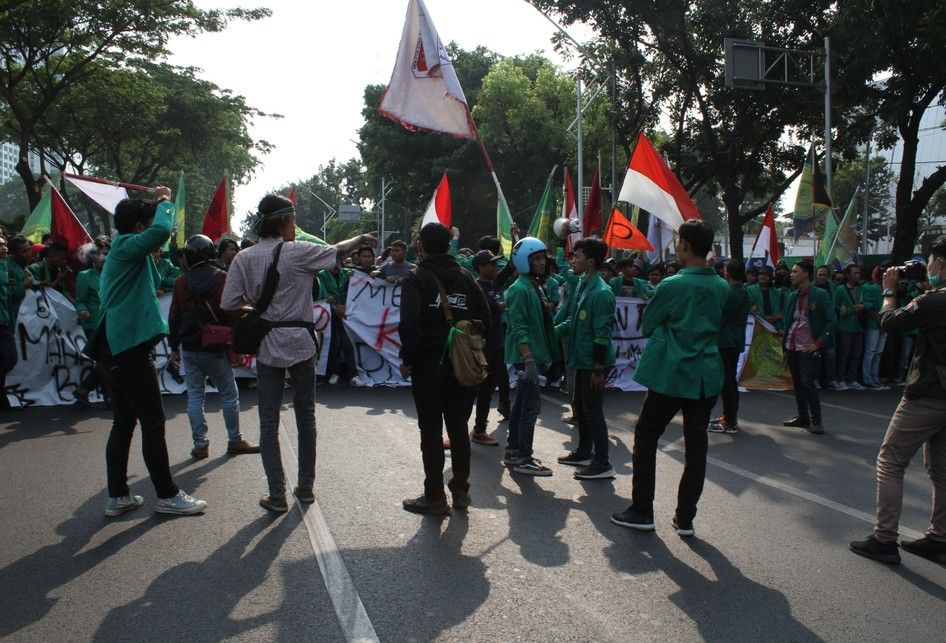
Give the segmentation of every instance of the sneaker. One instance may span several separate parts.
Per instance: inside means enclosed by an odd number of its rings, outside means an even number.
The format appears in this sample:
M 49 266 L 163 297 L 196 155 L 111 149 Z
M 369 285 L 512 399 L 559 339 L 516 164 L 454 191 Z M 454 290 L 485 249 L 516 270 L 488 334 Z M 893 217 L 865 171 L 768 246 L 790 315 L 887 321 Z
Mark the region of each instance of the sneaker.
M 610 464 L 602 464 L 597 462 L 593 462 L 586 467 L 578 469 L 572 476 L 576 479 L 582 480 L 605 479 L 615 478 L 615 472 Z
M 423 494 L 416 498 L 410 498 L 402 501 L 402 505 L 405 510 L 412 513 L 428 515 L 448 515 L 450 512 L 450 507 L 446 502 L 445 497 L 432 500 L 427 497 L 426 494 Z
M 260 445 L 248 441 L 244 439 L 233 441 L 229 441 L 227 447 L 227 454 L 233 455 L 244 454 L 251 454 L 260 453 Z
M 643 531 L 652 531 L 655 529 L 653 516 L 646 516 L 638 512 L 631 507 L 623 512 L 616 513 L 612 513 L 610 518 L 613 523 L 622 526 Z
M 577 451 L 572 451 L 565 455 L 558 457 L 557 461 L 561 464 L 579 467 L 585 467 L 591 464 L 593 458 L 589 455 L 587 456 L 581 454 Z
M 336 374 L 332 374 L 328 379 L 328 384 L 333 386 L 338 384 L 339 380 L 339 376 Z
M 725 429 L 722 417 L 710 421 L 707 428 L 707 432 L 718 433 L 725 433 Z
M 675 516 L 672 520 L 672 525 L 673 527 L 681 537 L 690 537 L 695 535 L 695 531 L 693 527 L 692 521 L 680 521 Z
M 206 446 L 196 446 L 192 449 L 190 453 L 192 457 L 198 460 L 205 459 L 209 457 L 209 447 L 205 445 Z
M 844 391 L 848 389 L 847 385 L 843 382 L 832 382 L 829 386 L 830 389 L 836 391 Z
M 863 385 L 865 389 L 874 390 L 880 390 L 883 388 L 879 383 L 871 382 L 865 382 Z
M 179 491 L 176 495 L 169 498 L 159 499 L 155 508 L 156 512 L 161 513 L 179 515 L 189 515 L 203 513 L 207 506 L 206 502 L 192 497 L 183 491 Z
M 367 385 L 362 379 L 357 376 L 355 376 L 350 379 L 349 384 L 352 387 L 359 388 L 367 386 Z
M 471 436 L 471 442 L 487 446 L 498 446 L 499 442 L 497 439 L 489 435 L 485 432 L 476 432 L 474 431 Z
M 797 417 L 793 418 L 782 422 L 783 426 L 788 427 L 808 428 L 811 424 L 809 419 L 795 416 Z
M 901 379 L 897 379 L 897 380 L 893 382 L 892 386 L 897 387 L 904 387 L 905 385 L 905 380 Z
M 277 513 L 284 513 L 288 512 L 288 502 L 284 495 L 279 497 L 268 495 L 264 495 L 260 497 L 259 504 L 262 507 L 270 511 Z
M 819 423 L 814 423 L 805 429 L 812 434 L 821 435 L 825 433 L 823 425 Z
M 859 382 L 855 381 L 853 382 L 848 382 L 846 385 L 848 389 L 853 390 L 865 390 L 865 387 L 860 384 Z
M 518 455 L 516 449 L 511 449 L 507 447 L 505 451 L 503 460 L 503 464 L 507 466 L 515 466 L 518 462 Z
M 530 457 L 519 461 L 513 467 L 513 472 L 525 475 L 541 477 L 545 477 L 552 476 L 552 470 L 542 465 L 540 460 Z
M 927 536 L 914 540 L 902 540 L 900 546 L 906 551 L 910 553 L 930 560 L 939 564 L 946 565 L 946 542 L 932 540 Z
M 311 487 L 296 486 L 293 491 L 293 494 L 299 502 L 306 504 L 311 504 L 315 502 L 313 490 Z
M 735 434 L 739 433 L 739 426 L 737 422 L 733 424 L 726 424 L 722 425 L 724 430 L 724 433 L 729 434 Z
M 123 513 L 137 509 L 143 506 L 144 500 L 142 496 L 136 495 L 128 495 L 119 497 L 109 497 L 106 504 L 105 515 L 111 517 L 117 516 Z
M 452 499 L 452 508 L 460 510 L 464 510 L 468 509 L 471 503 L 470 495 L 468 491 L 451 491 Z
M 576 417 L 572 413 L 567 415 L 563 415 L 562 419 L 563 423 L 573 426 L 576 425 L 577 421 Z
M 890 564 L 899 564 L 901 560 L 898 548 L 896 541 L 887 543 L 883 543 L 876 539 L 875 535 L 871 534 L 866 539 L 859 541 L 852 541 L 849 548 L 856 554 L 882 562 Z

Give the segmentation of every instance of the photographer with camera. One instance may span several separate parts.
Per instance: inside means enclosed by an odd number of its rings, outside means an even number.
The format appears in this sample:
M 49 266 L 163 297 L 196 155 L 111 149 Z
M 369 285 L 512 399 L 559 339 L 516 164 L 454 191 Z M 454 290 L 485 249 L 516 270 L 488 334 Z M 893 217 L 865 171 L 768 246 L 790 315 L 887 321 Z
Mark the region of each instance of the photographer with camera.
M 912 266 L 894 267 L 887 270 L 883 279 L 884 304 L 880 314 L 882 328 L 890 333 L 918 329 L 915 351 L 908 373 L 904 394 L 890 422 L 877 459 L 877 515 L 874 533 L 863 540 L 849 543 L 851 550 L 860 555 L 887 563 L 900 563 L 900 557 L 897 544 L 899 519 L 902 505 L 904 472 L 917 450 L 923 445 L 926 467 L 933 485 L 933 506 L 931 523 L 924 538 L 899 543 L 906 551 L 946 565 L 946 284 L 942 281 L 946 273 L 946 236 L 940 236 L 933 242 L 926 269 L 929 289 L 905 306 L 897 307 L 897 289 L 902 275 L 911 279 Z

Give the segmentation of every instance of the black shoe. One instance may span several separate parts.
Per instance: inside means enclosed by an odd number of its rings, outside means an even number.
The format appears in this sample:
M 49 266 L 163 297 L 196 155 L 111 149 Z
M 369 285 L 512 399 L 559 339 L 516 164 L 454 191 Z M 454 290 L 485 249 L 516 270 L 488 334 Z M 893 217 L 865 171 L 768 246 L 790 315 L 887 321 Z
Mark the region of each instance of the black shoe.
M 796 417 L 782 422 L 783 426 L 788 427 L 808 428 L 810 425 L 810 420 L 806 418 Z
M 873 533 L 865 539 L 860 541 L 852 541 L 849 548 L 856 554 L 882 562 L 890 564 L 899 564 L 901 560 L 899 553 L 897 542 L 884 543 L 877 540 Z
M 930 560 L 940 564 L 946 565 L 946 542 L 932 540 L 927 536 L 920 538 L 921 539 L 901 541 L 900 546 L 906 551 L 910 553 Z
M 644 531 L 652 531 L 655 529 L 653 516 L 646 516 L 638 512 L 631 507 L 623 512 L 611 514 L 611 521 L 618 525 Z
M 471 503 L 471 498 L 468 491 L 452 491 L 452 508 L 459 510 L 464 510 L 468 509 Z
M 503 460 L 503 464 L 507 466 L 515 466 L 518 462 L 518 457 L 517 450 L 507 447 L 505 451 Z
M 675 516 L 672 520 L 672 525 L 673 527 L 681 537 L 690 537 L 695 535 L 695 532 L 692 521 L 680 521 Z
M 592 462 L 591 464 L 578 470 L 574 474 L 574 478 L 581 480 L 606 479 L 615 478 L 615 473 L 610 464 L 602 464 L 598 462 Z
M 592 463 L 592 457 L 589 455 L 583 455 L 576 451 L 570 451 L 567 455 L 558 457 L 557 461 L 561 464 L 580 467 L 586 467 Z
M 820 435 L 824 434 L 825 432 L 823 425 L 819 423 L 813 423 L 812 425 L 806 428 L 811 434 Z
M 288 503 L 285 496 L 279 497 L 268 495 L 262 495 L 259 501 L 259 505 L 268 510 L 277 513 L 284 513 L 288 512 Z
M 513 466 L 512 471 L 519 474 L 540 477 L 545 477 L 552 476 L 553 472 L 549 468 L 542 465 L 541 461 L 531 457 L 520 461 Z
M 402 505 L 405 510 L 416 514 L 435 515 L 448 515 L 450 512 L 450 507 L 446 502 L 445 496 L 434 500 L 429 499 L 425 494 L 415 498 L 411 498 L 403 500 Z

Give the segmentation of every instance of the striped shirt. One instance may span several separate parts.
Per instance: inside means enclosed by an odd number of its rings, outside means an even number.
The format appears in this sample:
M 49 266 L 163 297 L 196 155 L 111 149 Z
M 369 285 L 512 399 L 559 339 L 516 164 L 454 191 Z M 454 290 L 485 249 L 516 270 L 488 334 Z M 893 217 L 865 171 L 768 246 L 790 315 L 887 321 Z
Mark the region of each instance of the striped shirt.
M 319 270 L 333 267 L 336 262 L 335 246 L 323 246 L 305 242 L 284 242 L 278 264 L 280 279 L 272 301 L 261 317 L 271 321 L 312 321 L 313 282 Z M 275 247 L 282 240 L 278 238 L 264 238 L 257 244 L 238 253 L 231 263 L 221 301 L 223 310 L 237 310 L 258 300 L 261 295 L 267 269 L 272 262 Z M 274 328 L 267 334 L 262 343 L 258 359 L 263 364 L 275 367 L 287 367 L 314 357 L 316 349 L 309 331 L 304 328 Z

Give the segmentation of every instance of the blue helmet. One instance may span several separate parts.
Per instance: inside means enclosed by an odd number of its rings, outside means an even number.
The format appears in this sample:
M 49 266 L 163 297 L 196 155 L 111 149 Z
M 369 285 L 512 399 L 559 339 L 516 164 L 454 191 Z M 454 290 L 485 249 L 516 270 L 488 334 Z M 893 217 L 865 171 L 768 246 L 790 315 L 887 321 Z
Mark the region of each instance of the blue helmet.
M 547 250 L 545 243 L 534 237 L 526 237 L 518 241 L 512 250 L 511 257 L 514 266 L 520 274 L 529 274 L 531 271 L 531 265 L 529 259 L 534 253 L 545 253 Z

